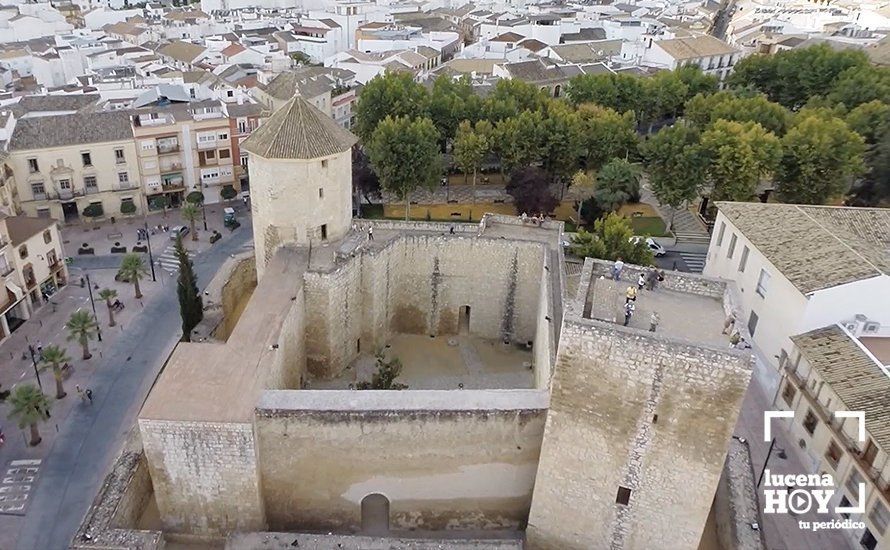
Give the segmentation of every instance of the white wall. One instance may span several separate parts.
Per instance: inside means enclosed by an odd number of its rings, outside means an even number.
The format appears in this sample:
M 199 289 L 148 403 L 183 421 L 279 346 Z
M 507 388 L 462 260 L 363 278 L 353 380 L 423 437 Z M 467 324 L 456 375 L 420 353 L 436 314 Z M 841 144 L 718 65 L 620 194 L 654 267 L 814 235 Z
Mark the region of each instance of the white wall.
M 863 314 L 871 321 L 877 321 L 884 325 L 890 325 L 890 277 L 884 275 L 839 286 L 813 293 L 809 299 L 809 303 L 800 327 L 802 332 L 829 325 L 850 319 L 856 314 Z

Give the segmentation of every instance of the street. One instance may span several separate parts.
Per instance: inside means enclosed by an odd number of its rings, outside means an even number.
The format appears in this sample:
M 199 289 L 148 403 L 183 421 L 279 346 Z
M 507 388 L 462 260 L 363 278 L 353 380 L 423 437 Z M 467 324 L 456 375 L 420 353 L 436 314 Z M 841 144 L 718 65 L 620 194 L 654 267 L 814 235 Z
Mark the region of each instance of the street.
M 93 403 L 78 402 L 72 383 L 68 383 L 65 406 L 72 408 L 59 424 L 53 441 L 48 438 L 42 445 L 52 445 L 51 449 L 28 449 L 23 457 L 13 453 L 24 445 L 14 425 L 7 422 L 7 444 L 0 448 L 0 462 L 4 467 L 12 460 L 34 457 L 37 450 L 43 455 L 36 482 L 30 491 L 30 503 L 24 516 L 0 515 L 0 547 L 28 550 L 65 548 L 95 496 L 110 465 L 119 452 L 151 387 L 180 335 L 180 320 L 174 276 L 162 269 L 157 269 L 158 282 L 152 283 L 150 275 L 141 282 L 147 298 L 140 302 L 132 298 L 132 289 L 119 291 L 129 310 L 134 313 L 123 331 L 89 362 L 93 373 L 88 382 L 93 394 Z M 228 256 L 250 246 L 252 231 L 249 220 L 242 217 L 243 226 L 230 234 L 226 230 L 223 239 L 193 258 L 200 287 L 204 288 Z M 71 283 L 76 285 L 83 268 L 96 277 L 113 275 L 120 262 L 120 257 L 106 256 L 76 257 L 71 267 Z M 99 320 L 103 331 L 107 330 L 104 304 L 100 302 Z M 59 422 L 55 410 L 53 420 L 40 426 L 45 433 L 53 429 L 53 421 Z M 45 390 L 52 385 L 52 375 L 47 372 L 43 377 Z M 161 237 L 157 241 L 160 250 L 169 245 Z M 73 363 L 78 367 L 83 363 L 75 354 Z M 9 349 L 10 358 L 21 352 Z

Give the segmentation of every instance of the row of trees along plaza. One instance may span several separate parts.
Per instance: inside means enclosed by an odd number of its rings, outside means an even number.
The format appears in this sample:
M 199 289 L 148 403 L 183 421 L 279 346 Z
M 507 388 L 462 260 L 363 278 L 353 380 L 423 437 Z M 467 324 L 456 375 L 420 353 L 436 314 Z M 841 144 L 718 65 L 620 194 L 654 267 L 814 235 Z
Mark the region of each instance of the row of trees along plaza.
M 768 56 L 754 55 L 740 61 L 721 92 L 717 80 L 690 66 L 643 77 L 620 74 L 577 75 L 566 87 L 564 98 L 553 98 L 535 87 L 516 80 L 500 80 L 486 97 L 475 95 L 469 81 L 440 76 L 429 89 L 413 81 L 411 74 L 393 73 L 371 79 L 363 90 L 357 108 L 355 129 L 363 144 L 355 156 L 354 185 L 368 199 L 379 187 L 405 202 L 407 219 L 410 194 L 418 188 L 435 188 L 446 169 L 457 168 L 474 181 L 481 167 L 495 162 L 509 179 L 508 188 L 518 212 L 550 213 L 566 189 L 577 204 L 580 217 L 589 223 L 639 197 L 639 178 L 645 174 L 659 202 L 678 209 L 703 194 L 714 200 L 754 201 L 759 184 L 772 183 L 777 200 L 814 205 L 844 199 L 855 205 L 874 205 L 890 199 L 890 69 L 872 66 L 862 51 L 835 51 L 825 44 Z M 443 161 L 450 152 L 451 167 Z

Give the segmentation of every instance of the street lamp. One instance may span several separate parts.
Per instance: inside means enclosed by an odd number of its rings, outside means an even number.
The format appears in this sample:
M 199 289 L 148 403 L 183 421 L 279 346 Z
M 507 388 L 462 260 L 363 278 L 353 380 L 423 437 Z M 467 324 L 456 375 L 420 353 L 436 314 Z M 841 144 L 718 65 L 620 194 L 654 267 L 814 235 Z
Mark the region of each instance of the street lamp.
M 98 318 L 92 292 L 92 285 L 90 279 L 89 274 L 85 272 L 86 280 L 93 312 L 97 323 L 97 329 L 98 341 L 102 342 L 101 328 L 100 327 L 101 324 Z
M 772 438 L 770 446 L 763 466 L 757 483 L 757 488 L 761 485 L 769 460 L 775 447 L 776 442 L 776 438 Z M 787 459 L 787 455 L 785 449 L 779 447 L 777 455 L 780 459 Z
M 36 360 L 34 347 L 29 342 L 28 347 L 30 354 L 35 374 L 37 380 L 38 386 L 42 394 L 42 385 Z
M 154 282 L 156 281 L 155 270 L 151 245 L 150 238 L 150 233 L 148 228 L 147 221 L 144 224 L 144 229 L 149 255 L 151 269 L 152 281 Z
M 204 186 L 202 181 L 201 188 L 201 202 L 202 210 L 203 226 L 205 231 L 209 230 L 208 229 L 206 218 L 206 197 L 204 194 Z

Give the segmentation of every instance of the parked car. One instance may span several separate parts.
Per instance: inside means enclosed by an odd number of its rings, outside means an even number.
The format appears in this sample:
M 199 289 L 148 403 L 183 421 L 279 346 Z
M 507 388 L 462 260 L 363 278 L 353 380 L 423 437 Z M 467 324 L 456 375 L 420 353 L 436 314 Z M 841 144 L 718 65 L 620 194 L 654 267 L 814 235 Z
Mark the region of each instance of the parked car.
M 177 236 L 183 237 L 190 232 L 188 226 L 176 226 L 170 229 L 170 240 L 176 240 Z
M 663 246 L 658 243 L 650 237 L 645 237 L 645 241 L 645 242 L 655 257 L 660 257 L 665 255 L 666 251 Z M 644 237 L 640 236 L 634 236 L 630 238 L 630 241 L 636 243 L 641 241 Z

